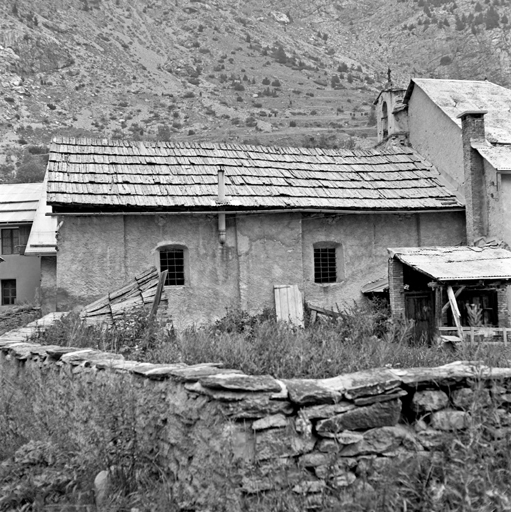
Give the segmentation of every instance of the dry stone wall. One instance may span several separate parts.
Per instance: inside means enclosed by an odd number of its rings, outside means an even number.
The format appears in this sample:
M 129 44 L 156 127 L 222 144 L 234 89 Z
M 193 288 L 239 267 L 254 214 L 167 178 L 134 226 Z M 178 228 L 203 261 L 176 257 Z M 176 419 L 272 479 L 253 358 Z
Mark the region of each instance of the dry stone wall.
M 469 424 L 476 392 L 493 408 L 496 436 L 505 435 L 511 423 L 511 368 L 490 368 L 466 362 L 458 362 L 435 368 L 376 369 L 320 380 L 281 380 L 268 376 L 251 376 L 213 364 L 185 365 L 145 364 L 123 360 L 122 356 L 90 350 L 38 345 L 24 341 L 37 324 L 0 337 L 0 377 L 16 383 L 32 376 L 47 378 L 51 385 L 77 391 L 76 407 L 88 400 L 98 407 L 107 387 L 132 390 L 133 434 L 148 456 L 158 461 L 174 487 L 174 494 L 185 509 L 205 510 L 221 498 L 223 510 L 240 510 L 240 500 L 285 488 L 307 499 L 312 509 L 325 489 L 342 489 L 380 479 L 390 464 L 410 459 L 441 457 L 441 446 Z M 93 405 L 74 427 L 77 432 L 90 432 L 101 416 Z

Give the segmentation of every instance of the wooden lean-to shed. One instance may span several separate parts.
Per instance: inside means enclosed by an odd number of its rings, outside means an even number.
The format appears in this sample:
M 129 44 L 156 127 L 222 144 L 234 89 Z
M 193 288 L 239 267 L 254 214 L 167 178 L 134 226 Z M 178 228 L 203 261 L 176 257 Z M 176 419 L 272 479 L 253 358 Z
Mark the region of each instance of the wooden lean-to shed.
M 389 287 L 392 312 L 396 315 L 404 315 L 407 319 L 415 321 L 415 338 L 426 337 L 431 340 L 436 332 L 456 332 L 459 338 L 463 339 L 469 336 L 474 337 L 474 329 L 481 328 L 491 329 L 506 341 L 509 322 L 508 299 L 508 286 L 511 281 L 511 251 L 498 247 L 479 247 L 457 246 L 455 247 L 410 247 L 389 249 Z

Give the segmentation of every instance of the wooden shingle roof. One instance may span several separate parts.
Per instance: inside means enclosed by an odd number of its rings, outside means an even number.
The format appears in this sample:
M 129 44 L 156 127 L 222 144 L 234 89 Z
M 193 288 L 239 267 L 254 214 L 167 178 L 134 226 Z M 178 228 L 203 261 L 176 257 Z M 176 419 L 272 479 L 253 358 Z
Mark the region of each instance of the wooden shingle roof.
M 221 207 L 228 210 L 293 208 L 297 209 L 412 210 L 458 208 L 462 206 L 451 192 L 440 183 L 437 171 L 421 157 L 409 148 L 382 150 L 331 150 L 327 149 L 268 147 L 232 144 L 114 141 L 86 139 L 70 139 L 56 138 L 51 145 L 48 169 L 48 204 L 54 205 L 54 211 L 95 210 L 127 211 L 214 210 L 219 208 L 217 201 L 219 169 L 225 171 L 226 194 L 227 204 Z

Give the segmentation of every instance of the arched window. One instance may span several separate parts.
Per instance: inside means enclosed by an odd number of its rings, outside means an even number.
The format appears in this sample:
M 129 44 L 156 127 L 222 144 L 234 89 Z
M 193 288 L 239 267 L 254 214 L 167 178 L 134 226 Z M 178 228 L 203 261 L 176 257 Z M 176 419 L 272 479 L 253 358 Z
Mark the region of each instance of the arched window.
M 314 261 L 314 282 L 320 284 L 325 284 L 339 282 L 344 278 L 344 263 L 342 247 L 339 243 L 333 242 L 318 242 L 313 245 Z
M 388 136 L 388 110 L 387 103 L 384 101 L 382 105 L 382 117 L 381 121 L 382 127 L 382 137 L 385 138 Z
M 165 283 L 165 286 L 181 286 L 185 285 L 187 278 L 187 247 L 174 245 L 168 246 L 158 247 L 160 272 L 167 270 L 168 272 Z

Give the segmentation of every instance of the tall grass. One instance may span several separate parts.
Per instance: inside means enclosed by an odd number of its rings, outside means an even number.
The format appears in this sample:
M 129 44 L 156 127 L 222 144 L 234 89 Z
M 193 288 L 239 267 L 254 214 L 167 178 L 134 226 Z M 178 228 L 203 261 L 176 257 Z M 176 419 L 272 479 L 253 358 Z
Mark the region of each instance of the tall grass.
M 0 390 L 0 512 L 57 510 L 121 512 L 136 509 L 140 512 L 174 512 L 191 509 L 180 508 L 180 498 L 166 468 L 149 456 L 150 450 L 138 436 L 134 411 L 134 390 L 128 380 L 104 387 L 101 393 L 90 393 L 90 382 L 48 374 L 19 381 L 2 380 Z M 296 491 L 296 486 L 311 481 L 307 470 L 294 469 L 283 475 L 278 464 L 267 475 L 275 484 L 274 490 L 241 496 L 237 510 L 267 512 L 303 512 L 314 502 L 316 511 L 379 512 L 422 512 L 426 511 L 503 512 L 511 509 L 509 474 L 511 470 L 511 440 L 507 415 L 503 413 L 502 405 L 490 396 L 489 383 L 475 380 L 474 399 L 469 408 L 470 420 L 466 431 L 445 434 L 444 441 L 429 458 L 421 454 L 399 454 L 388 459 L 384 471 L 370 472 L 372 462 L 370 457 L 358 465 L 356 485 L 346 488 L 335 488 L 335 459 L 323 490 L 311 497 Z M 218 464 L 226 476 L 225 487 L 219 488 L 209 510 L 227 510 L 226 503 L 233 497 L 230 483 L 239 481 L 239 467 L 227 458 L 220 458 Z M 109 496 L 101 508 L 95 507 L 93 480 L 98 471 L 112 468 Z
M 141 512 L 178 511 L 179 501 L 173 481 L 168 478 L 166 469 L 149 456 L 150 450 L 138 436 L 133 384 L 127 379 L 102 388 L 101 393 L 91 393 L 91 384 L 85 379 L 74 379 L 43 372 L 24 379 L 3 374 L 0 389 L 0 511 L 21 510 L 94 510 L 93 477 L 101 470 L 113 468 L 109 498 L 101 509 L 110 512 L 136 509 Z M 268 373 L 282 378 L 295 377 L 320 378 L 363 369 L 386 366 L 434 366 L 458 359 L 476 359 L 491 365 L 507 365 L 509 356 L 504 350 L 475 346 L 452 353 L 437 347 L 416 343 L 407 324 L 392 322 L 379 307 L 350 305 L 337 319 L 297 329 L 276 321 L 269 312 L 255 318 L 239 311 L 229 311 L 224 318 L 213 324 L 176 333 L 150 324 L 144 312 L 128 316 L 111 329 L 84 326 L 74 314 L 56 324 L 36 341 L 46 343 L 122 352 L 129 358 L 158 362 L 216 362 L 254 374 Z M 315 500 L 315 511 L 372 512 L 450 511 L 483 512 L 511 510 L 509 474 L 511 470 L 511 420 L 506 404 L 498 401 L 487 383 L 475 379 L 469 426 L 464 432 L 445 434 L 445 440 L 428 459 L 422 455 L 390 458 L 385 469 L 374 475 L 358 467 L 356 485 L 343 489 L 336 488 L 328 475 L 326 487 L 312 498 L 296 491 L 296 469 L 282 489 L 242 496 L 238 510 L 301 512 L 311 506 L 311 499 Z M 239 481 L 236 464 L 223 459 L 217 464 L 227 472 L 232 471 L 230 482 Z M 219 500 L 210 510 L 223 510 L 229 487 L 218 489 Z M 298 476 L 298 483 L 306 483 L 311 475 L 304 469 Z
M 511 350 L 501 345 L 492 347 L 480 345 L 465 346 L 452 353 L 435 344 L 430 345 L 412 338 L 413 327 L 410 323 L 390 319 L 387 309 L 380 304 L 357 304 L 353 303 L 340 310 L 338 318 L 319 321 L 304 328 L 294 328 L 283 322 L 277 322 L 272 312 L 266 311 L 256 317 L 239 310 L 228 310 L 225 317 L 212 324 L 189 328 L 180 332 L 168 331 L 157 324 L 149 324 L 147 311 L 131 313 L 109 329 L 84 325 L 76 315 L 71 315 L 58 323 L 34 341 L 67 346 L 86 347 L 122 353 L 126 358 L 144 362 L 193 364 L 214 362 L 221 363 L 227 368 L 238 369 L 248 374 L 270 374 L 278 378 L 328 378 L 344 373 L 380 367 L 413 367 L 436 366 L 461 359 L 480 360 L 491 366 L 506 366 L 510 357 Z

